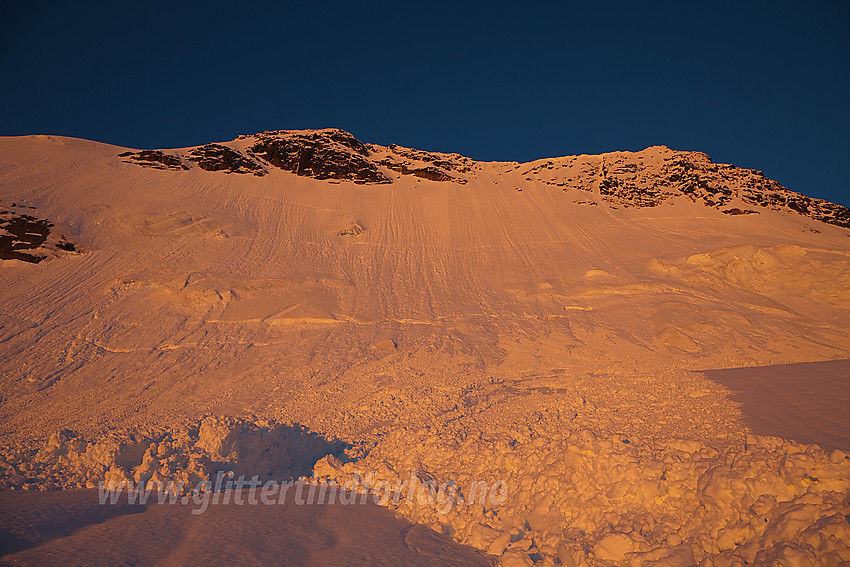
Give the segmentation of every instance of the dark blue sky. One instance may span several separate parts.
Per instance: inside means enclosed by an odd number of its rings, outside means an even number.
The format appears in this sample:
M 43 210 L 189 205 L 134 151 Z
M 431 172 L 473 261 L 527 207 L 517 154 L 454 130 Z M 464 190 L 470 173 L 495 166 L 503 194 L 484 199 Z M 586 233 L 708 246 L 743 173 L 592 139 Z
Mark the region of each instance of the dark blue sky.
M 517 2 L 398 2 L 197 3 L 168 2 L 30 4 L 5 2 L 0 10 L 0 135 L 47 133 L 81 137 L 133 147 L 177 147 L 231 139 L 237 135 L 271 129 L 342 127 L 365 141 L 457 152 L 482 160 L 525 160 L 558 155 L 639 149 L 656 144 L 708 153 L 714 160 L 759 169 L 794 190 L 850 205 L 850 1 L 800 2 L 542 2 L 524 6 Z

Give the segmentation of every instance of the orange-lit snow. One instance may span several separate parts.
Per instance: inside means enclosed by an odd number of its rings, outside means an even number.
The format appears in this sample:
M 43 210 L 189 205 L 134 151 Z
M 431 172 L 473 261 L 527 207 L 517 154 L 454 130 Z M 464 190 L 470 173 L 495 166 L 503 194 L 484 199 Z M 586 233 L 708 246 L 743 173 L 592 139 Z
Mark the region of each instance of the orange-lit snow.
M 200 170 L 156 170 L 119 160 L 120 148 L 66 137 L 0 138 L 0 209 L 23 204 L 78 247 L 74 254 L 53 250 L 41 264 L 0 260 L 0 321 L 2 480 L 6 488 L 83 488 L 105 478 L 133 480 L 209 474 L 201 462 L 224 443 L 277 423 L 302 424 L 315 438 L 346 443 L 345 464 L 321 461 L 315 477 L 350 481 L 371 472 L 391 482 L 414 470 L 440 480 L 507 482 L 508 498 L 499 507 L 455 506 L 449 513 L 405 500 L 391 507 L 402 516 L 500 558 L 504 565 L 635 565 L 836 564 L 850 560 L 850 463 L 845 412 L 832 419 L 846 433 L 819 447 L 777 437 L 785 431 L 751 430 L 728 382 L 698 371 L 850 359 L 850 231 L 786 210 L 752 207 L 734 186 L 728 207 L 757 210 L 757 214 L 728 214 L 679 194 L 653 207 L 627 207 L 602 198 L 593 177 L 603 164 L 660 163 L 672 154 L 667 149 L 545 160 L 528 164 L 468 161 L 459 181 L 434 181 L 381 168 L 392 183 L 374 185 L 303 177 L 270 166 L 266 176 Z M 850 406 L 847 380 L 827 380 L 833 407 Z M 311 465 L 323 454 L 319 442 L 304 454 Z M 240 448 L 248 463 L 260 462 L 251 448 Z M 389 159 L 388 148 L 370 147 L 377 159 Z M 781 369 L 782 385 L 794 386 L 797 379 Z M 801 403 L 800 421 L 819 407 Z M 225 144 L 244 152 L 251 138 Z M 74 430 L 78 437 L 54 436 L 58 429 Z M 244 421 L 216 421 L 209 416 L 236 416 Z

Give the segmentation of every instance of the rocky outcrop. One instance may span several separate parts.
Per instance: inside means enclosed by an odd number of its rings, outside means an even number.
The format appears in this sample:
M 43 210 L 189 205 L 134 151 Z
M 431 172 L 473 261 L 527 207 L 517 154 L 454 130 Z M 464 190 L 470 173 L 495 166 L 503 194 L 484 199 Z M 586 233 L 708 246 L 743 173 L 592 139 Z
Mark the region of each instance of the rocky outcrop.
M 361 184 L 371 183 L 379 184 L 392 182 L 369 157 L 370 153 L 366 146 L 350 134 L 340 130 L 323 130 L 309 133 L 299 133 L 283 131 L 267 132 L 256 136 L 256 142 L 249 148 L 253 154 L 274 166 L 301 176 L 306 176 L 321 180 L 329 179 L 348 180 Z
M 466 183 L 467 181 L 464 177 L 453 175 L 448 172 L 467 173 L 471 172 L 475 162 L 468 158 L 455 154 L 439 154 L 401 147 L 392 143 L 388 148 L 391 154 L 379 162 L 383 166 L 398 172 L 402 175 L 411 175 L 432 181 L 445 182 Z
M 43 260 L 46 256 L 33 254 L 27 251 L 38 249 L 46 240 L 52 224 L 44 220 L 37 219 L 28 215 L 12 216 L 0 221 L 0 228 L 8 234 L 0 235 L 0 258 L 5 260 L 14 259 L 32 263 L 37 263 Z
M 259 176 L 266 175 L 266 170 L 257 162 L 226 146 L 212 143 L 194 149 L 189 152 L 188 159 L 195 163 L 202 169 L 208 171 L 223 171 L 227 173 L 252 174 Z
M 461 173 L 470 173 L 475 163 L 472 159 L 456 154 L 442 154 L 407 148 L 394 144 L 390 144 L 389 149 L 392 153 L 409 159 L 428 163 L 438 168 L 450 171 L 455 171 Z
M 682 195 L 731 215 L 751 214 L 757 211 L 729 205 L 736 201 L 769 209 L 792 211 L 822 222 L 850 228 L 850 209 L 822 200 L 813 198 L 788 190 L 776 181 L 769 179 L 760 171 L 736 167 L 732 165 L 715 163 L 705 154 L 698 152 L 677 152 L 664 148 L 668 154 L 658 165 L 658 161 L 646 162 L 641 158 L 641 152 L 634 154 L 621 153 L 603 156 L 600 173 L 599 190 L 604 200 L 626 206 L 657 206 L 672 197 Z
M 656 207 L 674 198 L 684 197 L 733 216 L 758 213 L 758 207 L 801 214 L 815 220 L 850 229 L 850 209 L 827 201 L 813 198 L 788 190 L 777 182 L 766 177 L 763 172 L 714 162 L 705 153 L 677 151 L 658 145 L 639 152 L 614 152 L 596 156 L 586 155 L 541 160 L 533 164 L 521 164 L 515 167 L 526 181 L 539 182 L 567 190 L 579 190 L 591 193 L 598 193 L 600 201 L 612 207 Z
M 142 150 L 137 152 L 127 151 L 117 155 L 124 159 L 120 160 L 125 163 L 131 163 L 142 166 L 156 169 L 169 170 L 189 170 L 179 157 L 171 154 L 167 154 L 159 150 Z
M 702 200 L 706 205 L 718 208 L 727 205 L 736 195 L 737 179 L 745 170 L 731 166 L 714 164 L 706 155 L 698 152 L 675 152 L 665 149 L 669 154 L 660 161 L 643 161 L 641 154 L 628 154 L 620 153 L 604 156 L 601 164 L 599 190 L 604 200 L 626 206 L 650 207 L 659 205 L 671 197 L 685 195 L 694 200 Z
M 47 250 L 56 249 L 67 252 L 76 252 L 76 246 L 62 237 L 48 241 L 54 223 L 12 210 L 0 210 L 0 260 L 17 260 L 29 263 L 38 263 L 47 258 Z M 12 209 L 18 208 L 14 204 Z
M 403 175 L 411 175 L 429 180 L 442 182 L 447 181 L 454 181 L 466 184 L 466 180 L 461 178 L 455 178 L 439 168 L 435 166 L 416 167 L 412 165 L 407 161 L 398 161 L 391 159 L 385 159 L 378 163 L 388 168 L 398 172 Z
M 336 233 L 340 236 L 359 236 L 365 232 L 365 228 L 357 223 L 352 224 L 352 225 L 342 229 Z
M 741 190 L 741 198 L 747 203 L 775 210 L 790 210 L 819 221 L 850 229 L 850 209 L 831 202 L 806 196 L 786 189 L 774 181 L 766 179 L 761 172 L 754 172 L 765 181 L 756 187 L 746 186 Z
M 456 179 L 434 166 L 427 166 L 425 167 L 412 169 L 410 173 L 417 177 L 418 177 L 434 181 L 456 181 Z M 460 180 L 465 183 L 465 180 Z

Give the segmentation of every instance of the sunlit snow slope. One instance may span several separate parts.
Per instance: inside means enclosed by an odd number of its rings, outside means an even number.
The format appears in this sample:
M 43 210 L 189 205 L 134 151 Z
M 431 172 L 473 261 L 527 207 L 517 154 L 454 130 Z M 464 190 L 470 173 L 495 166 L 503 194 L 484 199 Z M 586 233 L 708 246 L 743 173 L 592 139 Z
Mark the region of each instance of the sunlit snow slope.
M 474 161 L 460 156 L 361 143 L 340 130 L 265 133 L 195 148 L 144 152 L 51 135 L 0 139 L 0 222 L 24 217 L 52 225 L 40 247 L 26 230 L 5 242 L 41 260 L 0 259 L 0 395 L 6 486 L 66 486 L 71 469 L 80 486 L 103 476 L 111 462 L 34 456 L 52 432 L 65 427 L 94 440 L 111 428 L 141 433 L 215 415 L 302 424 L 319 435 L 351 445 L 346 472 L 381 462 L 447 475 L 503 475 L 516 481 L 507 512 L 467 510 L 450 518 L 403 508 L 399 512 L 509 561 L 648 562 L 679 554 L 684 565 L 718 557 L 778 557 L 792 542 L 801 557 L 826 557 L 850 531 L 836 518 L 843 535 L 800 536 L 820 520 L 847 513 L 847 481 L 823 484 L 734 488 L 751 470 L 730 468 L 729 490 L 747 494 L 739 511 L 721 489 L 696 482 L 717 463 L 753 457 L 769 469 L 780 455 L 809 450 L 780 440 L 753 441 L 727 388 L 693 371 L 850 358 L 850 210 L 786 190 L 758 172 L 713 163 L 703 154 L 652 147 L 643 151 L 555 158 L 528 163 Z M 681 476 L 682 487 L 658 495 L 630 477 L 583 468 L 581 454 L 606 469 L 643 461 L 651 483 Z M 815 506 L 800 526 L 765 540 L 764 529 L 785 515 L 781 502 Z M 841 476 L 849 463 L 841 451 L 806 456 L 824 479 Z M 738 526 L 763 494 L 774 498 L 760 508 L 765 525 Z M 569 491 L 558 478 L 580 478 L 579 469 L 593 481 Z M 702 506 L 719 506 L 699 522 L 684 519 Z M 573 472 L 551 467 L 574 449 Z M 499 453 L 518 451 L 518 462 L 495 464 Z M 545 478 L 549 484 L 531 489 L 523 479 Z M 548 511 L 527 522 L 538 505 L 545 500 Z M 613 486 L 628 486 L 633 496 L 618 494 Z M 720 544 L 722 529 L 735 530 Z

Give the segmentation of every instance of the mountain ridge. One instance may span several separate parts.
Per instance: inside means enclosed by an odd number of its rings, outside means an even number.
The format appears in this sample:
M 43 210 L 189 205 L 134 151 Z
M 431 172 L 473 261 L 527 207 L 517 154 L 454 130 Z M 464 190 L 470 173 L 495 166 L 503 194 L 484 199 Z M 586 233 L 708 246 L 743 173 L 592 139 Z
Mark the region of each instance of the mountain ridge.
M 278 130 L 240 136 L 228 142 L 206 144 L 185 149 L 132 151 L 119 154 L 126 162 L 150 167 L 187 170 L 193 163 L 205 170 L 266 176 L 272 167 L 321 180 L 348 180 L 360 184 L 388 184 L 397 179 L 391 174 L 411 175 L 432 181 L 464 184 L 484 167 L 507 167 L 512 164 L 525 175 L 525 181 L 594 193 L 610 206 L 639 207 L 659 206 L 673 197 L 684 196 L 731 215 L 758 213 L 758 208 L 791 211 L 825 223 L 850 229 L 850 208 L 790 190 L 756 170 L 716 163 L 704 152 L 674 150 L 666 146 L 652 146 L 637 152 L 622 151 L 538 159 L 530 162 L 482 162 L 453 153 L 429 152 L 391 144 L 387 147 L 362 142 L 344 130 L 329 128 L 317 130 Z

